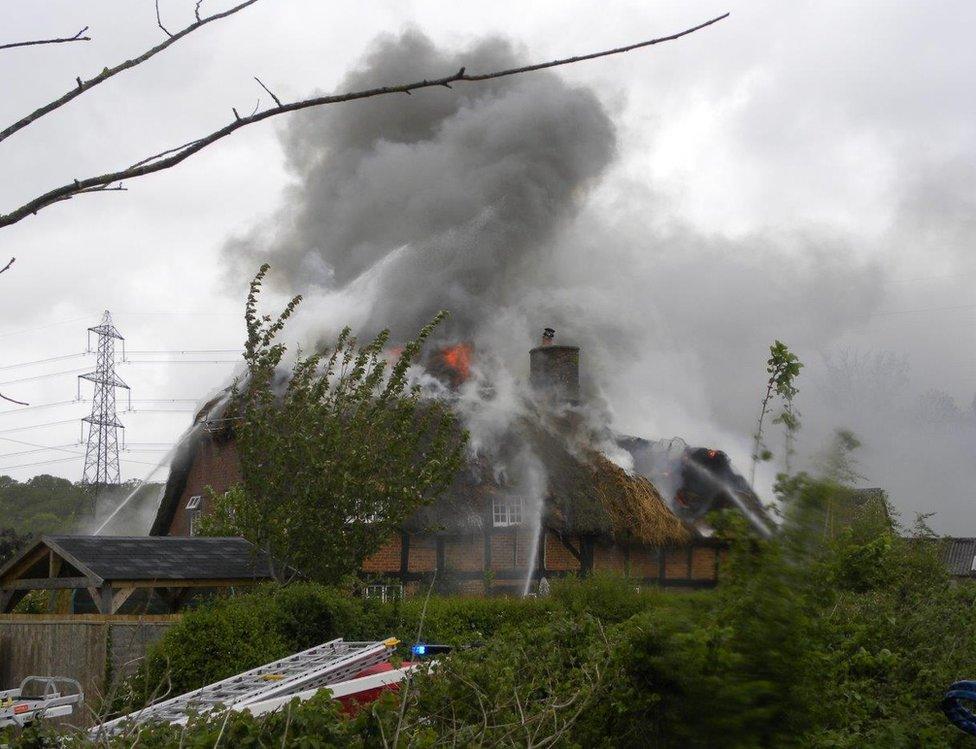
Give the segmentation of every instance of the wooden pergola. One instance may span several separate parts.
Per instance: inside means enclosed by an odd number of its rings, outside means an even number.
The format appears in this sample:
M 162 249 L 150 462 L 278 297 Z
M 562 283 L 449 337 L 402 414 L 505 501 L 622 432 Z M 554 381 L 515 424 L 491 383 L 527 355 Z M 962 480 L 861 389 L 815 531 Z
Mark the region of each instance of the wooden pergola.
M 10 612 L 24 595 L 33 590 L 86 590 L 100 614 L 115 614 L 136 590 L 144 589 L 155 592 L 165 599 L 173 611 L 178 610 L 187 594 L 194 589 L 248 586 L 272 579 L 271 566 L 266 555 L 244 539 L 229 537 L 133 537 L 44 535 L 0 569 L 0 613 Z

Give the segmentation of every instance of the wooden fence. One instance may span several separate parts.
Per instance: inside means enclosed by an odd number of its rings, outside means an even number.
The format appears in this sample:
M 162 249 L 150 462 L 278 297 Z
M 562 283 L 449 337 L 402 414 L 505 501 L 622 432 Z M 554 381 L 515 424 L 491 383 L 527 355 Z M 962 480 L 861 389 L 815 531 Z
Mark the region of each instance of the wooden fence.
M 27 675 L 72 677 L 80 682 L 85 694 L 86 706 L 68 722 L 77 725 L 91 724 L 91 712 L 121 679 L 134 672 L 150 644 L 160 638 L 173 623 L 179 619 L 179 615 L 136 616 L 116 615 L 40 615 L 0 614 L 0 689 L 14 688 Z

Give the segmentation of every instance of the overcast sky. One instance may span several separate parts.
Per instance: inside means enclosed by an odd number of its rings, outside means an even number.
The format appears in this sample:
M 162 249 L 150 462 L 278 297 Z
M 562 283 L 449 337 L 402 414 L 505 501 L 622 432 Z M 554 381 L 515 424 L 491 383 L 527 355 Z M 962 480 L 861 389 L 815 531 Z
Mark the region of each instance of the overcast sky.
M 862 437 L 864 484 L 887 487 L 908 521 L 915 511 L 935 511 L 937 529 L 976 535 L 973 481 L 976 477 L 976 217 L 976 100 L 971 93 L 976 54 L 971 38 L 976 8 L 971 2 L 665 2 L 323 3 L 310 0 L 263 0 L 231 18 L 210 26 L 0 144 L 0 213 L 66 181 L 113 170 L 214 129 L 269 98 L 252 79 L 256 74 L 285 100 L 338 88 L 349 71 L 362 70 L 378 36 L 418 30 L 450 59 L 489 37 L 509 40 L 517 58 L 529 62 L 613 47 L 677 31 L 729 10 L 731 18 L 676 43 L 560 69 L 559 78 L 594 95 L 614 128 L 613 151 L 560 229 L 565 249 L 535 288 L 551 296 L 555 316 L 565 325 L 570 295 L 578 312 L 569 333 L 605 355 L 588 363 L 622 431 L 724 447 L 745 468 L 769 343 L 781 337 L 808 363 L 800 382 L 804 457 L 811 461 L 835 427 L 850 427 Z M 86 329 L 108 308 L 133 352 L 207 351 L 200 354 L 135 353 L 117 371 L 131 385 L 135 411 L 122 415 L 131 449 L 122 456 L 124 477 L 144 477 L 190 421 L 192 405 L 228 380 L 242 335 L 242 283 L 263 246 L 244 258 L 226 249 L 232 239 L 263 233 L 273 263 L 286 207 L 303 199 L 288 186 L 307 184 L 300 165 L 287 165 L 282 135 L 299 127 L 283 118 L 246 129 L 172 170 L 130 183 L 128 192 L 79 197 L 0 231 L 0 263 L 15 255 L 18 263 L 0 278 L 0 392 L 32 403 L 31 410 L 0 413 L 0 471 L 22 479 L 43 471 L 80 479 L 79 423 L 90 404 L 75 402 L 75 375 L 95 362 L 81 355 L 20 367 L 19 363 L 83 353 Z M 5 2 L 0 10 L 0 41 L 72 34 L 87 24 L 94 41 L 0 52 L 0 123 L 7 123 L 64 92 L 75 80 L 141 52 L 162 38 L 151 1 Z M 192 0 L 160 0 L 164 21 L 172 31 L 192 21 Z M 297 284 L 291 276 L 273 292 L 280 297 Z M 316 330 L 307 317 L 298 329 Z

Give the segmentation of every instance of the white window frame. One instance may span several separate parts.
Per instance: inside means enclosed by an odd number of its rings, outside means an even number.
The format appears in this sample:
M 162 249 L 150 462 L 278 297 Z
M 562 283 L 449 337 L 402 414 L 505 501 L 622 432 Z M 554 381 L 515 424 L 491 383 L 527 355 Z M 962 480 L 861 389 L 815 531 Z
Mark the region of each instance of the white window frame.
M 379 584 L 365 586 L 363 593 L 364 598 L 378 598 L 384 603 L 403 598 L 403 586 L 400 584 L 385 585 Z
M 494 495 L 492 498 L 492 523 L 493 527 L 508 527 L 522 525 L 523 521 L 524 507 L 524 499 L 520 496 L 502 496 Z
M 189 498 L 186 506 L 186 510 L 188 515 L 188 532 L 191 537 L 197 536 L 199 531 L 199 523 L 202 513 L 202 495 L 194 495 Z

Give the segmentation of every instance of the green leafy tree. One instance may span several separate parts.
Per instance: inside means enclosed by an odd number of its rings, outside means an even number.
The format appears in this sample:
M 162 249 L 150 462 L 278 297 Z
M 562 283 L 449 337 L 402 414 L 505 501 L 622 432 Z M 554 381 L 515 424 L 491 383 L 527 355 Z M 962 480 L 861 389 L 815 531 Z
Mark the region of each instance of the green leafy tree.
M 766 363 L 766 370 L 769 375 L 767 382 L 767 389 L 761 403 L 761 408 L 754 437 L 754 445 L 752 459 L 751 483 L 755 482 L 756 471 L 759 460 L 769 460 L 773 453 L 766 447 L 764 435 L 765 420 L 775 397 L 781 398 L 783 409 L 773 422 L 783 424 L 786 430 L 786 473 L 790 471 L 790 461 L 793 455 L 796 433 L 799 428 L 799 414 L 795 409 L 793 401 L 797 393 L 796 380 L 803 365 L 795 354 L 783 342 L 776 340 L 770 347 L 770 356 Z
M 385 354 L 390 332 L 385 331 L 363 346 L 345 328 L 331 349 L 305 357 L 300 352 L 286 379 L 280 371 L 286 348 L 277 338 L 302 299 L 296 296 L 276 318 L 257 314 L 258 295 L 269 266 L 264 264 L 252 282 L 246 305 L 247 339 L 245 353 L 248 375 L 235 386 L 231 406 L 239 416 L 234 422 L 243 479 L 240 487 L 219 501 L 210 530 L 237 531 L 273 555 L 278 579 L 286 580 L 297 570 L 311 579 L 334 583 L 353 572 L 419 507 L 445 490 L 459 469 L 467 436 L 443 404 L 422 398 L 419 386 L 409 384 L 407 371 L 445 312 L 439 313 L 389 366 Z

